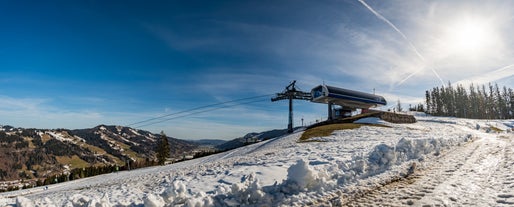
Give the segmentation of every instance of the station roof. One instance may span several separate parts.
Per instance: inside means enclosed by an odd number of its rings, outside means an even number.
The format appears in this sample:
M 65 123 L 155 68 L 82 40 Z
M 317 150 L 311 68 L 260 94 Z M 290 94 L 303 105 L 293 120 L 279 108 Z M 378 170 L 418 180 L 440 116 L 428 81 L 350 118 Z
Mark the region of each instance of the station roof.
M 386 105 L 387 103 L 384 97 L 377 95 L 346 89 L 330 86 L 324 85 L 320 85 L 311 89 L 312 102 L 323 103 L 330 103 L 341 106 L 345 107 L 356 108 L 368 108 L 375 107 L 381 105 Z

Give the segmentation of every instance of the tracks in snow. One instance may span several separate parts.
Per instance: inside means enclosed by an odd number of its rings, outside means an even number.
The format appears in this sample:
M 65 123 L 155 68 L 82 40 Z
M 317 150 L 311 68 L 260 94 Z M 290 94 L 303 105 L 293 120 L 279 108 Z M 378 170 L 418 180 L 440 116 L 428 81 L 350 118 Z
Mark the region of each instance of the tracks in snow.
M 512 173 L 514 169 L 514 142 L 513 137 L 507 138 L 498 138 L 489 136 L 466 144 L 455 149 L 428 164 L 426 168 L 416 171 L 406 178 L 397 180 L 383 186 L 372 189 L 350 199 L 333 199 L 329 202 L 335 206 L 421 206 L 425 207 L 434 206 L 510 206 L 514 205 L 514 177 Z

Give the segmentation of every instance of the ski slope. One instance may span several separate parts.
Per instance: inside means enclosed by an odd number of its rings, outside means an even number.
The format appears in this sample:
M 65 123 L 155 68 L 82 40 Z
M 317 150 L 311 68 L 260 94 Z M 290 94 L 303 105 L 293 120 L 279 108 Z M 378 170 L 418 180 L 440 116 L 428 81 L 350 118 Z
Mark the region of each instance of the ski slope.
M 416 124 L 393 124 L 373 119 L 359 121 L 387 124 L 390 128 L 366 126 L 357 129 L 336 131 L 330 136 L 313 138 L 311 142 L 297 143 L 302 131 L 285 136 L 210 156 L 175 164 L 108 174 L 48 186 L 0 194 L 0 206 L 233 206 L 357 206 L 364 205 L 419 206 L 444 205 L 505 206 L 514 205 L 514 178 L 511 174 L 514 163 L 514 135 L 512 131 L 514 120 L 476 120 L 434 117 L 418 115 Z

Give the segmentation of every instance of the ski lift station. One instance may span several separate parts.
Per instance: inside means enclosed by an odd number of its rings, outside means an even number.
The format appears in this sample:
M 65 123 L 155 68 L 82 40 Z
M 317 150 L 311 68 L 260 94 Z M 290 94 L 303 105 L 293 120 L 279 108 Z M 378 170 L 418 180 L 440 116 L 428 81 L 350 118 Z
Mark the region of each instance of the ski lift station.
M 384 97 L 372 94 L 346 89 L 325 85 L 319 85 L 311 90 L 311 102 L 328 104 L 328 119 L 332 119 L 350 116 L 352 112 L 358 109 L 364 110 L 382 105 L 386 105 L 387 103 Z
M 288 131 L 292 133 L 293 129 L 292 123 L 293 121 L 293 108 L 292 101 L 293 99 L 306 100 L 317 103 L 323 103 L 328 105 L 328 120 L 331 120 L 351 116 L 351 112 L 361 109 L 361 113 L 365 113 L 369 108 L 384 105 L 388 104 L 387 103 L 384 97 L 378 95 L 346 89 L 325 85 L 325 84 L 314 87 L 310 93 L 298 90 L 295 86 L 296 80 L 287 86 L 283 92 L 277 93 L 275 97 L 270 100 L 275 101 L 289 99 L 289 118 Z

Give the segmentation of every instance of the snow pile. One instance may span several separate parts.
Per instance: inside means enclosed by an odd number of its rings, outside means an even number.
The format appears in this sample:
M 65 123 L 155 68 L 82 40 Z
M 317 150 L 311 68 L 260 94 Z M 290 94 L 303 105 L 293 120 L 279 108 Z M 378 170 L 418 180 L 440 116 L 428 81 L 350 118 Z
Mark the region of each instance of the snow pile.
M 250 205 L 255 204 L 262 203 L 266 195 L 258 182 L 258 180 L 255 175 L 256 174 L 251 173 L 251 174 L 247 176 L 243 176 L 241 179 L 241 183 L 236 183 L 232 185 L 229 190 L 226 186 L 221 188 L 217 193 L 216 200 L 226 205 L 231 206 Z
M 315 142 L 301 143 L 297 142 L 302 132 L 266 141 L 218 154 L 171 165 L 147 168 L 104 175 L 50 186 L 50 190 L 19 191 L 0 194 L 0 205 L 41 206 L 196 206 L 305 206 L 327 195 L 342 192 L 348 192 L 352 186 L 366 185 L 362 180 L 371 179 L 386 179 L 407 171 L 412 164 L 433 159 L 441 154 L 475 138 L 483 132 L 481 127 L 477 130 L 476 125 L 485 126 L 484 122 L 461 119 L 424 117 L 417 117 L 418 123 L 406 125 L 387 124 L 392 127 L 378 127 L 364 126 L 356 129 L 336 131 L 329 136 L 323 138 L 323 142 Z M 363 119 L 361 123 L 381 123 L 380 119 Z
M 169 206 L 223 206 L 270 205 L 298 203 L 298 195 L 307 192 L 318 194 L 322 194 L 349 184 L 354 183 L 358 180 L 379 174 L 389 170 L 392 166 L 399 165 L 409 161 L 419 162 L 431 155 L 438 156 L 442 149 L 450 148 L 462 142 L 469 141 L 470 136 L 466 136 L 456 140 L 451 139 L 447 140 L 425 139 L 409 140 L 404 138 L 400 139 L 396 145 L 379 144 L 367 155 L 354 157 L 350 162 L 342 162 L 323 170 L 317 171 L 310 166 L 308 161 L 301 159 L 287 169 L 287 177 L 282 183 L 261 187 L 255 173 L 243 176 L 240 183 L 235 183 L 231 185 L 225 184 L 219 185 L 217 191 L 211 194 L 205 194 L 201 195 L 188 192 L 185 185 L 180 181 L 175 181 L 172 186 L 163 192 L 160 196 L 151 194 L 144 199 L 145 206 L 164 206 L 164 202 Z
M 16 206 L 19 207 L 33 207 L 34 205 L 34 203 L 30 200 L 27 198 L 21 196 L 16 198 Z
M 213 206 L 213 202 L 211 197 L 206 196 L 205 193 L 201 192 L 196 194 L 192 194 L 187 191 L 186 186 L 181 180 L 176 180 L 169 186 L 160 195 L 150 195 L 154 198 L 147 196 L 147 199 L 145 201 L 145 207 L 148 199 L 148 203 L 155 203 L 149 206 L 165 206 L 160 203 L 170 206 Z
M 159 196 L 153 195 L 155 194 L 149 193 L 151 194 L 147 194 L 144 198 L 144 206 L 147 207 L 163 207 L 165 204 L 165 202 L 163 198 Z
M 300 192 L 313 190 L 319 182 L 317 182 L 317 176 L 316 172 L 311 169 L 306 161 L 300 158 L 297 163 L 293 165 L 287 170 L 288 174 L 287 175 L 287 179 L 282 185 L 282 191 L 286 192 L 291 194 Z

